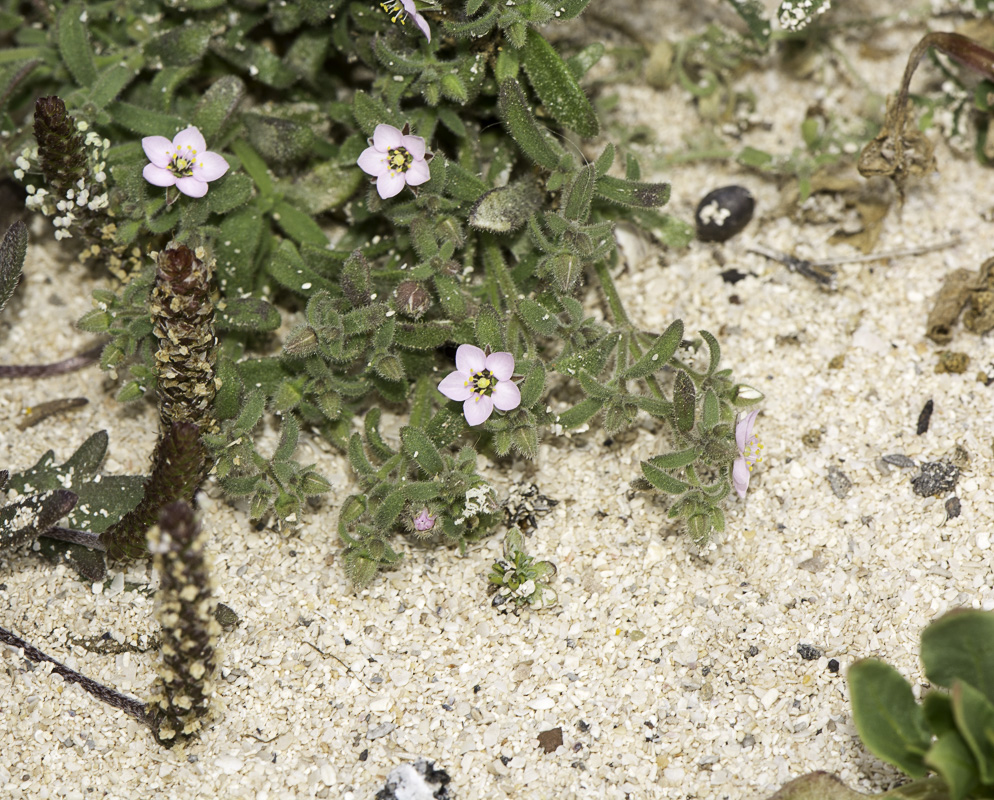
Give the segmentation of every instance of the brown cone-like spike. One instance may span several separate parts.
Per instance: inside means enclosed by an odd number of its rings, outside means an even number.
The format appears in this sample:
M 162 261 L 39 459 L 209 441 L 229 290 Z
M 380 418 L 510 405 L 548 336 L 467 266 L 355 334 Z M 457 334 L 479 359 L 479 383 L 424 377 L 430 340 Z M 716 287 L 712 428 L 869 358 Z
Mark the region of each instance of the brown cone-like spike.
M 210 271 L 208 266 L 190 247 L 171 241 L 158 255 L 158 267 L 150 305 L 155 335 L 159 343 L 156 359 L 158 371 L 158 393 L 160 416 L 163 429 L 167 431 L 174 422 L 190 422 L 196 424 L 203 433 L 213 433 L 219 429 L 212 410 L 217 387 L 215 371 L 217 343 L 214 326 L 214 308 L 210 293 Z

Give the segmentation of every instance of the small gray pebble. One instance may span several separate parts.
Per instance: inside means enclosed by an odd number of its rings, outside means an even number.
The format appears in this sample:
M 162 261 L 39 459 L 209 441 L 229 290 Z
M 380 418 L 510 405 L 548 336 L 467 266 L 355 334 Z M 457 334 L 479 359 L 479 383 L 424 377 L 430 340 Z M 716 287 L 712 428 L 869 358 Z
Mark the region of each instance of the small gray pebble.
M 921 465 L 921 474 L 911 480 L 914 493 L 924 497 L 929 497 L 939 495 L 951 491 L 955 486 L 959 476 L 960 469 L 949 462 L 927 462 Z
M 852 483 L 844 473 L 838 468 L 833 465 L 828 467 L 828 480 L 834 494 L 841 499 L 845 498 L 851 489 Z
M 945 502 L 945 507 L 947 515 L 947 519 L 953 519 L 959 516 L 961 512 L 961 502 L 958 497 L 951 497 Z
M 732 185 L 719 188 L 709 193 L 700 201 L 695 213 L 695 219 L 698 237 L 701 241 L 712 242 L 724 242 L 745 228 L 751 219 L 755 208 L 755 198 L 744 186 Z
M 915 462 L 910 458 L 903 454 L 896 453 L 882 456 L 884 462 L 892 465 L 904 468 L 912 468 L 915 466 Z
M 801 658 L 808 661 L 815 660 L 821 657 L 823 651 L 809 644 L 801 643 L 797 645 L 797 651 Z
M 396 727 L 395 723 L 386 722 L 378 725 L 368 730 L 366 739 L 370 740 L 374 740 L 390 734 Z

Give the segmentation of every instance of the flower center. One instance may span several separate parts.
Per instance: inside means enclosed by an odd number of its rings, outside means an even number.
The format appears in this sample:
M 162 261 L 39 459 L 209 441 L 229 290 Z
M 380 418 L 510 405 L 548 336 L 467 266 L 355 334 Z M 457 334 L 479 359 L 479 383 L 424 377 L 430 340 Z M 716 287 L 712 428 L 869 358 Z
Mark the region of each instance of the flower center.
M 405 147 L 397 147 L 388 150 L 388 160 L 389 170 L 393 173 L 405 173 L 410 167 L 414 159 L 412 154 Z
M 168 168 L 173 175 L 178 178 L 192 177 L 192 169 L 196 162 L 196 152 L 191 148 L 187 147 L 185 154 L 178 148 L 176 152 L 172 156 Z
M 749 471 L 752 471 L 753 465 L 762 462 L 762 454 L 763 446 L 757 436 L 753 435 L 748 441 L 742 453 L 742 455 L 748 467 Z
M 388 0 L 387 2 L 382 2 L 380 5 L 388 14 L 392 14 L 390 22 L 395 23 L 399 21 L 404 25 L 407 15 L 407 13 L 400 0 Z
M 491 396 L 498 381 L 488 369 L 483 369 L 482 371 L 473 373 L 470 383 L 471 383 L 473 393 L 483 397 Z

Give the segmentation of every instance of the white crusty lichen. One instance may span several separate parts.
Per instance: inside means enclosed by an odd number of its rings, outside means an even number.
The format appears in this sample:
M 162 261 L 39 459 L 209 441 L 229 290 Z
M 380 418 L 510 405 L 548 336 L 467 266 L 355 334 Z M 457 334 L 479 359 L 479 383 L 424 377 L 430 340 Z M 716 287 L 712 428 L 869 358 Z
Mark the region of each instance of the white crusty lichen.
M 795 32 L 804 29 L 816 17 L 828 11 L 831 5 L 831 0 L 784 0 L 780 5 L 777 15 L 779 24 L 783 30 Z

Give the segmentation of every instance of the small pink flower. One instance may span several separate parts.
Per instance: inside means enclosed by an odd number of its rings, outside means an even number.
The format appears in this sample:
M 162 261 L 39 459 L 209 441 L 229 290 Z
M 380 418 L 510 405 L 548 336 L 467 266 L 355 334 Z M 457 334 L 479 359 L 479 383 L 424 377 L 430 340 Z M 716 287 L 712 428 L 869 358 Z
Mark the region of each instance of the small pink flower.
M 408 135 L 406 125 L 404 131 L 387 124 L 380 124 L 375 127 L 373 138 L 368 139 L 370 146 L 361 153 L 356 164 L 366 173 L 377 178 L 376 185 L 378 194 L 384 199 L 395 197 L 406 185 L 415 186 L 427 182 L 430 177 L 425 140 L 421 137 Z
M 387 0 L 381 3 L 381 7 L 386 11 L 391 14 L 391 22 L 395 23 L 399 21 L 404 24 L 408 15 L 413 17 L 415 24 L 430 42 L 431 38 L 430 30 L 427 22 L 423 16 L 417 11 L 415 0 Z
M 733 464 L 732 477 L 733 486 L 741 498 L 745 497 L 749 485 L 751 472 L 754 464 L 762 461 L 762 455 L 763 446 L 753 432 L 753 427 L 759 410 L 753 410 L 740 419 L 736 419 L 735 435 L 737 448 L 740 454 Z
M 486 353 L 478 347 L 463 343 L 456 351 L 456 370 L 444 378 L 438 386 L 439 391 L 450 399 L 464 402 L 463 411 L 469 426 L 480 425 L 489 418 L 494 408 L 504 411 L 512 410 L 520 405 L 521 397 L 519 389 L 511 380 L 514 370 L 514 358 L 509 352 Z
M 431 530 L 434 526 L 436 519 L 436 517 L 430 514 L 427 507 L 423 508 L 418 516 L 414 518 L 413 523 L 415 529 L 420 532 L 425 532 Z
M 151 184 L 161 187 L 175 186 L 185 195 L 196 198 L 202 197 L 207 193 L 208 183 L 223 176 L 229 168 L 229 164 L 221 155 L 207 150 L 204 137 L 196 127 L 191 126 L 177 134 L 172 141 L 163 136 L 150 136 L 142 139 L 142 146 L 151 163 L 145 166 L 142 176 Z

